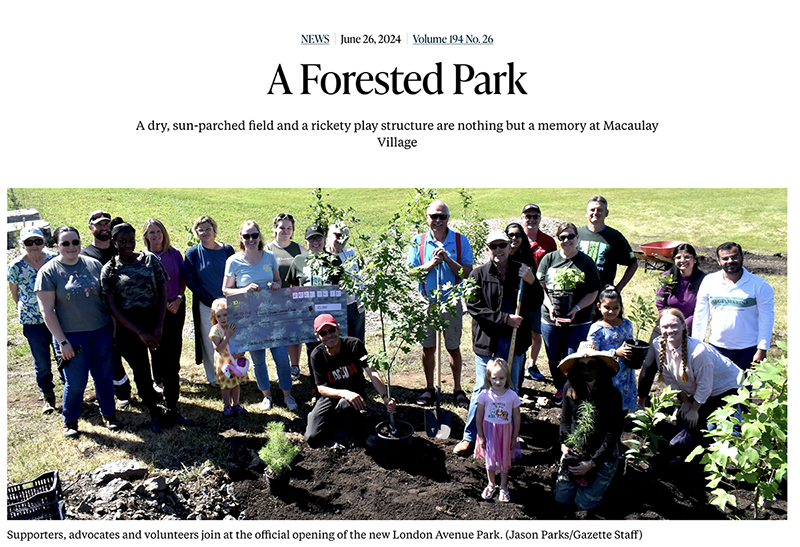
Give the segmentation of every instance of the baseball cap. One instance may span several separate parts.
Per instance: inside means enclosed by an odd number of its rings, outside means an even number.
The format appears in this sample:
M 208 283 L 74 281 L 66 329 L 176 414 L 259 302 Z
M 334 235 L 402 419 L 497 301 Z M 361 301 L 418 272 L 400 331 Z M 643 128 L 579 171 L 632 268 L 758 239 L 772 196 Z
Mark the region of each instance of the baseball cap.
M 308 227 L 305 232 L 305 239 L 308 239 L 313 236 L 325 236 L 324 231 L 320 225 L 315 224 Z
M 26 227 L 21 229 L 19 239 L 20 241 L 25 242 L 28 238 L 36 237 L 44 239 L 44 235 L 40 229 L 35 227 Z
M 330 325 L 338 328 L 338 324 L 335 319 L 331 314 L 321 314 L 315 318 L 314 325 L 314 331 L 317 332 L 325 325 Z
M 111 219 L 110 214 L 102 210 L 96 210 L 90 214 L 89 221 L 89 225 L 94 225 L 101 221 L 106 220 L 110 221 Z
M 510 241 L 507 235 L 503 231 L 499 230 L 494 230 L 489 233 L 486 238 L 486 243 L 487 245 L 493 242 L 498 241 L 503 241 L 508 242 Z
M 541 213 L 539 206 L 535 204 L 531 203 L 525 205 L 521 213 L 525 213 L 531 210 Z

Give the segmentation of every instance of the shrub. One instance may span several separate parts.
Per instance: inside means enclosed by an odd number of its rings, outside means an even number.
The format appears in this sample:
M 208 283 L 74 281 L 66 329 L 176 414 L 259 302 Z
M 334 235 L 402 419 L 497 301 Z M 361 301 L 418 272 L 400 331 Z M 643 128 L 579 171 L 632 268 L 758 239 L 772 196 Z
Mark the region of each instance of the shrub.
M 259 458 L 263 461 L 266 466 L 268 474 L 273 477 L 277 477 L 283 474 L 294 460 L 300 449 L 289 441 L 286 435 L 283 422 L 271 422 L 267 424 L 268 440 L 258 453 Z
M 668 417 L 666 410 L 677 405 L 675 397 L 679 392 L 668 386 L 651 398 L 650 406 L 636 411 L 633 417 L 633 433 L 639 436 L 641 440 L 631 439 L 623 442 L 629 448 L 625 454 L 626 459 L 635 464 L 641 463 L 658 454 L 660 443 L 668 440 L 655 432 L 656 426 Z

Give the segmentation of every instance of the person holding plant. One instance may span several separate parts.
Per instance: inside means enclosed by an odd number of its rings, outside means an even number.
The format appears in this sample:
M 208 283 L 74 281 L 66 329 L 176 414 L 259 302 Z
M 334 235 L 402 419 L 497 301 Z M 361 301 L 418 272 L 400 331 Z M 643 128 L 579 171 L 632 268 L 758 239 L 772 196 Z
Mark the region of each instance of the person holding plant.
M 154 389 L 151 371 L 150 354 L 160 351 L 167 304 L 167 284 L 169 277 L 161 262 L 153 253 L 135 251 L 136 235 L 134 227 L 124 222 L 112 223 L 112 242 L 118 253 L 103 267 L 100 279 L 102 292 L 109 310 L 116 321 L 116 337 L 121 355 L 127 362 L 133 372 L 138 394 L 149 411 L 151 419 L 150 428 L 156 433 L 162 430 L 162 413 L 157 404 L 163 399 Z M 174 400 L 170 402 L 170 424 L 189 422 L 180 416 L 177 408 L 178 390 L 178 370 L 174 368 L 168 371 L 158 371 L 170 386 L 169 391 Z
M 367 400 L 365 379 L 363 374 L 365 370 L 373 386 L 383 400 L 386 409 L 390 414 L 394 412 L 396 407 L 395 399 L 388 397 L 387 389 L 378 372 L 372 367 L 365 365 L 367 353 L 366 347 L 362 341 L 353 337 L 341 337 L 339 325 L 331 314 L 321 314 L 315 318 L 314 329 L 319 345 L 312 351 L 310 364 L 319 395 L 314 407 L 308 416 L 305 439 L 312 448 L 323 446 L 338 436 L 343 437 L 352 436 L 358 443 L 367 439 L 366 429 L 360 411 L 365 409 Z
M 265 250 L 259 225 L 255 221 L 250 220 L 243 222 L 240 231 L 239 251 L 226 261 L 223 285 L 223 295 L 228 296 L 266 290 L 276 291 L 282 288 L 277 260 L 273 253 Z M 297 404 L 291 393 L 292 380 L 287 346 L 269 348 L 276 367 L 280 388 L 283 392 L 285 404 L 289 410 L 297 410 Z M 263 398 L 259 408 L 265 411 L 271 409 L 272 401 L 270 380 L 266 362 L 266 349 L 250 350 L 250 355 L 258 387 L 262 392 Z
M 618 372 L 618 363 L 612 352 L 599 352 L 591 341 L 581 342 L 577 351 L 566 357 L 559 365 L 559 369 L 566 377 L 560 422 L 560 433 L 562 457 L 554 491 L 555 502 L 564 505 L 574 504 L 578 510 L 584 511 L 593 509 L 599 505 L 617 470 L 620 458 L 619 446 L 623 427 L 623 418 L 619 410 L 622 405 L 621 396 L 610 380 Z
M 478 437 L 475 453 L 475 459 L 485 459 L 489 483 L 480 496 L 485 500 L 491 499 L 497 490 L 496 475 L 501 473 L 499 502 L 509 502 L 508 475 L 513 460 L 522 456 L 518 438 L 520 427 L 520 408 L 521 402 L 517 394 L 513 391 L 509 365 L 504 359 L 498 358 L 487 363 L 484 385 L 489 386 L 478 395 L 476 420 Z
M 346 273 L 357 280 L 359 268 L 355 252 L 352 248 L 345 247 L 350 237 L 350 231 L 348 227 L 340 223 L 336 223 L 328 229 L 326 251 L 338 257 L 345 269 Z M 347 308 L 348 335 L 365 341 L 365 309 L 356 299 L 355 295 L 348 293 Z
M 660 314 L 664 309 L 671 308 L 680 310 L 686 319 L 687 328 L 691 331 L 698 290 L 706 274 L 699 268 L 697 254 L 693 246 L 687 243 L 682 243 L 675 248 L 672 254 L 674 264 L 661 276 L 656 294 L 655 304 Z M 656 357 L 657 353 L 652 343 L 662 333 L 657 323 L 650 338 L 650 346 L 639 376 L 638 395 L 638 405 L 644 405 L 652 387 L 657 371 Z
M 218 298 L 212 304 L 212 310 L 211 319 L 212 327 L 208 335 L 215 349 L 215 372 L 216 382 L 220 387 L 224 405 L 223 412 L 225 417 L 248 413 L 240 404 L 240 385 L 245 377 L 234 374 L 225 374 L 227 368 L 237 360 L 243 357 L 244 353 L 231 354 L 229 348 L 229 342 L 236 329 L 236 324 L 228 323 L 227 302 L 226 298 Z
M 213 346 L 207 336 L 211 328 L 210 318 L 212 301 L 224 296 L 222 289 L 226 260 L 235 253 L 232 246 L 215 241 L 218 231 L 217 223 L 210 216 L 204 215 L 193 222 L 192 231 L 199 239 L 199 243 L 189 248 L 185 253 L 184 272 L 186 285 L 193 293 L 192 311 L 195 328 L 195 360 L 197 364 L 203 364 L 208 384 L 217 388 L 215 378 L 215 356 Z
M 274 253 L 278 262 L 280 277 L 283 289 L 291 286 L 286 279 L 292 263 L 295 257 L 308 251 L 304 246 L 292 240 L 295 230 L 295 221 L 292 215 L 287 213 L 280 213 L 273 219 L 273 233 L 275 239 L 264 246 L 267 250 Z M 302 344 L 293 344 L 288 347 L 292 379 L 298 379 L 300 374 L 300 360 Z
M 442 288 L 441 300 L 446 301 L 450 293 L 443 287 L 457 285 L 461 279 L 469 276 L 473 266 L 473 253 L 468 240 L 465 236 L 448 228 L 450 214 L 448 206 L 442 200 L 436 200 L 429 205 L 426 214 L 429 231 L 414 237 L 407 256 L 407 265 L 412 269 L 419 269 L 425 277 L 418 285 L 419 293 L 430 308 L 436 305 L 435 289 Z M 456 405 L 464 409 L 471 405 L 461 386 L 462 358 L 460 349 L 463 321 L 463 310 L 460 298 L 456 304 L 455 314 L 443 313 L 442 320 L 448 325 L 442 336 L 449 358 L 453 379 L 453 393 Z M 426 338 L 421 342 L 423 352 L 422 359 L 426 382 L 426 387 L 416 401 L 418 405 L 424 406 L 433 403 L 436 392 L 434 386 L 436 362 L 436 333 L 433 328 L 426 327 Z
M 80 255 L 81 245 L 78 229 L 68 226 L 60 226 L 53 235 L 58 247 L 58 257 L 47 262 L 38 272 L 34 289 L 45 324 L 60 347 L 65 381 L 62 404 L 64 426 L 63 435 L 67 438 L 73 438 L 78 436 L 78 420 L 82 412 L 84 392 L 91 372 L 97 398 L 104 424 L 111 430 L 118 430 L 120 425 L 116 418 L 113 379 L 112 340 L 112 323 L 105 303 L 101 295 L 100 283 L 101 265 L 96 259 Z
M 612 285 L 606 285 L 600 293 L 598 299 L 597 308 L 602 318 L 594 323 L 590 328 L 587 340 L 592 341 L 598 350 L 612 352 L 618 362 L 619 369 L 612 379 L 613 385 L 620 391 L 622 398 L 622 409 L 625 414 L 633 412 L 637 409 L 636 375 L 634 370 L 625 366 L 623 359 L 631 357 L 631 349 L 624 341 L 633 338 L 633 325 L 631 321 L 623 317 L 624 306 L 621 296 Z
M 7 275 L 9 291 L 18 311 L 18 319 L 21 324 L 33 358 L 37 385 L 44 399 L 43 413 L 48 414 L 55 411 L 56 401 L 52 370 L 51 351 L 53 338 L 45 323 L 37 301 L 35 286 L 37 274 L 46 263 L 55 258 L 56 254 L 46 249 L 44 236 L 40 228 L 28 227 L 20 230 L 21 256 L 11 261 L 7 269 Z
M 580 342 L 586 340 L 591 324 L 592 308 L 600 288 L 600 279 L 594 261 L 578 249 L 579 241 L 578 231 L 574 224 L 566 222 L 557 226 L 556 235 L 560 246 L 560 250 L 546 254 L 539 265 L 537 276 L 544 290 L 544 303 L 541 310 L 542 318 L 541 328 L 551 375 L 556 391 L 554 398 L 555 404 L 560 404 L 563 396 L 563 387 L 566 379 L 558 367 L 562 359 L 577 347 Z
M 478 396 L 487 386 L 485 382 L 487 365 L 493 360 L 499 358 L 510 360 L 510 383 L 512 391 L 518 392 L 518 382 L 530 343 L 530 308 L 541 304 L 542 293 L 532 269 L 526 265 L 509 259 L 510 247 L 508 238 L 503 231 L 493 231 L 486 236 L 486 249 L 492 260 L 474 269 L 469 276 L 477 284 L 477 295 L 466 305 L 472 318 L 473 348 L 475 355 L 476 380 L 465 424 L 463 438 L 453 449 L 455 454 L 465 456 L 471 453 L 477 436 Z
M 738 379 L 740 370 L 734 363 L 711 346 L 691 337 L 683 313 L 674 308 L 668 308 L 662 311 L 659 322 L 661 334 L 653 343 L 658 352 L 658 370 L 666 385 L 680 391 L 678 395 L 681 405 L 677 412 L 676 434 L 685 431 L 689 434 L 676 448 L 682 456 L 686 456 L 697 443 L 707 442 L 701 431 L 706 428 L 709 415 L 715 410 L 725 404 L 723 399 L 738 392 L 739 383 Z

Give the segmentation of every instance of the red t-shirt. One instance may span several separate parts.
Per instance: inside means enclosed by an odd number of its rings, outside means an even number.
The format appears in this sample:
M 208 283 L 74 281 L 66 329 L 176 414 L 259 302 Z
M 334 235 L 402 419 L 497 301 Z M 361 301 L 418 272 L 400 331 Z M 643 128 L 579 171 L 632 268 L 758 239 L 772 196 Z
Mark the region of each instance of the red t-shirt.
M 542 257 L 546 254 L 557 250 L 557 246 L 554 239 L 539 229 L 538 234 L 535 240 L 530 241 L 530 248 L 533 254 L 537 268 Z

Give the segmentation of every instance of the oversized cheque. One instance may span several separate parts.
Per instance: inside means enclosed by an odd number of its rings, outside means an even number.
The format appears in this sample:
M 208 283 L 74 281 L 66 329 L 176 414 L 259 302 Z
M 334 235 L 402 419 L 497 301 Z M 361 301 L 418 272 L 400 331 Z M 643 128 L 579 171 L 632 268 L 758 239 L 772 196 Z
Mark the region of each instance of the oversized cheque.
M 322 313 L 331 313 L 342 327 L 342 335 L 346 335 L 347 315 L 347 293 L 336 286 L 312 286 L 287 288 L 276 291 L 265 290 L 227 297 L 228 321 L 236 324 L 236 330 L 230 341 L 231 353 L 285 346 L 301 343 L 316 341 L 313 325 L 315 317 Z

